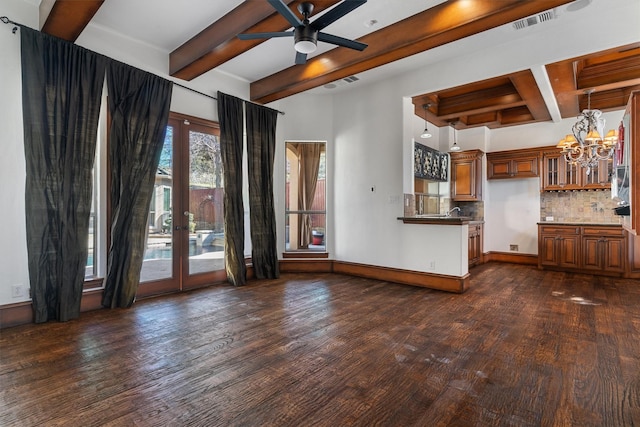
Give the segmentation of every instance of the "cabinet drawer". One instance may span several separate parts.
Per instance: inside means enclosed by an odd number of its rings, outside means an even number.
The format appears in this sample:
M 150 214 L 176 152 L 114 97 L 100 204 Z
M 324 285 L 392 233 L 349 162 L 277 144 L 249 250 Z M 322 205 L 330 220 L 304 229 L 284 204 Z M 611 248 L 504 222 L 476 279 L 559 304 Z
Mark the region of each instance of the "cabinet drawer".
M 624 237 L 624 230 L 620 227 L 599 227 L 583 226 L 583 234 L 591 236 L 599 236 L 603 237 L 607 236 L 616 237 Z
M 540 227 L 540 232 L 547 234 L 561 234 L 580 235 L 580 226 L 550 226 L 544 225 Z

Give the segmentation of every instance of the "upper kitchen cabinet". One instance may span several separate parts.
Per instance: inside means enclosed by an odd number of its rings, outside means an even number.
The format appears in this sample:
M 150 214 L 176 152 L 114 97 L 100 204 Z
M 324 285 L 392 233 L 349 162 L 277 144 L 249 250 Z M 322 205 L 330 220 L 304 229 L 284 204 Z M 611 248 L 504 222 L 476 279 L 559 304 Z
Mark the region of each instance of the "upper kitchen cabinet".
M 450 153 L 451 161 L 451 198 L 455 201 L 482 201 L 482 158 L 484 154 L 482 150 L 470 150 L 466 151 Z
M 605 189 L 610 188 L 613 165 L 612 159 L 602 160 L 598 162 L 597 166 L 593 167 L 590 171 L 575 164 L 568 163 L 562 153 L 554 146 L 545 148 L 542 152 L 542 172 L 541 187 L 543 191 L 572 190 Z
M 539 151 L 525 149 L 523 150 L 515 150 L 487 153 L 487 179 L 508 179 L 538 177 L 539 173 L 538 167 L 540 160 Z

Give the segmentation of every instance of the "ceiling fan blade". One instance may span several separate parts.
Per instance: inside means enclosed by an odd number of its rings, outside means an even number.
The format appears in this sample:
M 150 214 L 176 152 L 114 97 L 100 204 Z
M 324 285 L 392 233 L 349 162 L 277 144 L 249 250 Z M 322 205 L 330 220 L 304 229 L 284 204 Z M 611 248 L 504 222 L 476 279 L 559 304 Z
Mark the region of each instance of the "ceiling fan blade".
M 296 55 L 295 60 L 295 64 L 300 65 L 305 64 L 307 59 L 307 54 L 299 52 L 297 52 Z
M 360 6 L 366 3 L 367 0 L 344 0 L 344 1 L 323 15 L 314 20 L 314 21 L 311 25 L 314 29 L 321 30 L 332 23 L 339 19 L 348 13 Z
M 290 23 L 293 28 L 303 25 L 302 21 L 297 17 L 285 3 L 281 0 L 267 0 L 272 6 L 275 9 Z
M 286 32 L 268 32 L 252 33 L 248 33 L 238 34 L 237 37 L 242 40 L 249 40 L 267 38 L 282 37 L 293 36 L 295 32 L 291 31 Z
M 333 35 L 319 32 L 318 35 L 318 40 L 340 46 L 361 51 L 365 49 L 368 45 L 367 44 L 348 39 Z

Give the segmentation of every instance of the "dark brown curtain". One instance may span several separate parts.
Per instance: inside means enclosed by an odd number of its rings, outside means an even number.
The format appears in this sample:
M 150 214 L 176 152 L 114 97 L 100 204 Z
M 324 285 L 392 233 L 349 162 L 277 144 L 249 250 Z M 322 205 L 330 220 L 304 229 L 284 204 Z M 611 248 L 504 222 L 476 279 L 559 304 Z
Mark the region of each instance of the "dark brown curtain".
M 26 213 L 28 260 L 34 321 L 38 323 L 54 320 L 66 321 L 79 316 L 88 249 L 88 232 L 92 195 L 92 170 L 94 162 L 101 97 L 107 59 L 83 48 L 25 27 L 21 27 L 22 88 L 26 174 Z
M 300 168 L 299 175 L 300 176 L 298 196 L 298 202 L 301 210 L 311 210 L 315 195 L 316 190 L 322 145 L 317 143 L 300 143 L 298 146 L 298 152 Z M 301 214 L 300 237 L 299 235 L 300 248 L 307 248 L 312 239 L 311 214 Z
M 246 267 L 244 257 L 244 209 L 242 197 L 242 167 L 243 145 L 243 101 L 233 96 L 218 92 L 217 101 L 220 130 L 220 142 L 224 181 L 224 192 L 225 266 L 228 279 L 231 284 L 238 286 L 246 284 Z
M 170 107 L 172 82 L 127 65 L 113 61 L 109 66 L 107 76 L 109 109 L 111 116 L 109 147 L 109 159 L 111 170 L 111 238 L 102 304 L 106 307 L 128 307 L 133 304 L 138 286 L 145 248 L 148 216 L 157 168 L 164 140 Z
M 247 103 L 246 108 L 247 144 L 249 179 L 250 227 L 252 246 L 252 262 L 257 279 L 270 279 L 279 277 L 276 224 L 273 190 L 273 167 L 275 155 L 275 139 L 277 116 L 278 112 L 272 109 L 258 105 Z

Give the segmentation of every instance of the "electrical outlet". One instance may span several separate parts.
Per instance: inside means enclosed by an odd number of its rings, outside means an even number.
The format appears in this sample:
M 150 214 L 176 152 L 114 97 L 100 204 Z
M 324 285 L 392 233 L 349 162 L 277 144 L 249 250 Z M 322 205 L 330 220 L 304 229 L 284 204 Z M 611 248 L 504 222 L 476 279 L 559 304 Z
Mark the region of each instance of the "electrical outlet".
M 18 284 L 13 284 L 15 285 L 11 285 L 11 292 L 12 298 L 17 298 L 22 297 L 22 285 Z
M 509 247 L 510 247 L 510 251 L 517 251 L 519 250 L 519 246 L 516 244 L 510 244 Z

